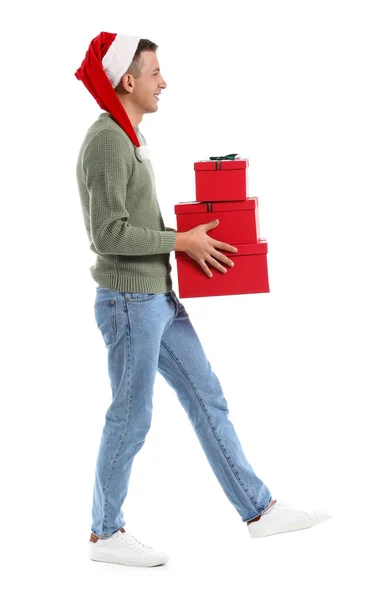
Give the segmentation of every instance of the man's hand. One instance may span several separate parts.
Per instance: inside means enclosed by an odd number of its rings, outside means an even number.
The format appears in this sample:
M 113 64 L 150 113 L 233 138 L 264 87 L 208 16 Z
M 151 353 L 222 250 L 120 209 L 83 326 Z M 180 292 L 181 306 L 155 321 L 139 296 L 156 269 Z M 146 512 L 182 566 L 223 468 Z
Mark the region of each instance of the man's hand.
M 208 223 L 199 225 L 189 231 L 176 234 L 176 244 L 174 250 L 186 252 L 190 257 L 197 261 L 205 272 L 210 277 L 214 276 L 205 262 L 205 260 L 222 272 L 228 271 L 218 260 L 222 261 L 229 266 L 233 266 L 231 259 L 222 254 L 217 248 L 230 252 L 238 252 L 236 248 L 227 243 L 216 240 L 207 235 L 207 231 L 216 227 L 220 221 L 215 220 Z

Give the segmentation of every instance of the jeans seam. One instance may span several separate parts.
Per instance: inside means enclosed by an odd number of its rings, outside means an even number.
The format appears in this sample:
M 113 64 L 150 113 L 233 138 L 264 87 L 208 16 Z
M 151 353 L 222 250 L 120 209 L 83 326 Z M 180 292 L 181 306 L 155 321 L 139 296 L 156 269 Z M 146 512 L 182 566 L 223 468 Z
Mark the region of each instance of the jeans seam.
M 256 510 L 257 510 L 243 485 L 241 480 L 234 470 L 232 463 L 230 463 L 228 458 L 220 441 L 215 432 L 210 416 L 207 411 L 200 396 L 197 391 L 194 385 L 186 372 L 182 364 L 179 360 L 175 355 L 169 346 L 161 339 L 161 343 L 171 355 L 176 362 L 186 378 L 193 390 L 201 406 L 203 411 L 206 416 L 212 432 L 219 445 L 226 460 L 229 466 L 231 471 L 248 499 L 252 504 Z
M 120 440 L 114 454 L 109 470 L 107 481 L 104 488 L 104 529 L 106 529 L 106 525 L 107 515 L 106 511 L 107 509 L 107 494 L 109 487 L 111 477 L 114 467 L 116 460 L 118 456 L 124 440 L 129 421 L 130 414 L 131 410 L 132 400 L 131 377 L 131 324 L 128 318 L 129 325 L 129 329 L 127 329 L 126 334 L 128 338 L 129 343 L 128 344 L 129 354 L 128 361 L 128 374 L 127 372 L 129 387 L 128 392 L 130 400 L 126 404 L 125 426 L 120 436 Z

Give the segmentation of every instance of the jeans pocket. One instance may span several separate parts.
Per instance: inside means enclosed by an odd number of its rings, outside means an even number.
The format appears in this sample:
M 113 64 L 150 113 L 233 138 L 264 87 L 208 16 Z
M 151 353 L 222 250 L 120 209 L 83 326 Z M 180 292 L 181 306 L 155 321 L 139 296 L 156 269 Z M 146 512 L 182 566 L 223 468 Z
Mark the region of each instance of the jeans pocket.
M 112 299 L 102 300 L 95 302 L 94 309 L 95 319 L 98 327 L 103 337 L 106 347 L 112 344 L 116 341 L 117 333 L 116 304 L 116 300 Z
M 134 301 L 137 302 L 142 302 L 149 301 L 153 299 L 157 296 L 157 294 L 147 293 L 124 292 L 123 294 L 125 299 L 125 301 L 130 302 Z

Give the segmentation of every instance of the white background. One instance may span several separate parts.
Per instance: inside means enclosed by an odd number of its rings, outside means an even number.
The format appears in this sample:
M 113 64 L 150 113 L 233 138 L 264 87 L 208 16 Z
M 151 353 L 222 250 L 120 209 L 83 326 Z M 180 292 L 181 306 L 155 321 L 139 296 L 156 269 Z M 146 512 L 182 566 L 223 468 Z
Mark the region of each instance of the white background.
M 6 597 L 73 598 L 228 598 L 232 596 L 302 599 L 349 597 L 377 598 L 377 584 L 373 574 L 376 534 L 377 285 L 377 21 L 374 2 L 323 1 L 155 2 L 96 2 L 92 0 L 66 6 L 39 2 L 17 4 L 17 11 L 3 13 L 2 52 L 2 207 L 2 339 L 3 345 L 1 542 L 6 552 L 2 585 L 10 584 Z M 182 300 L 229 402 L 230 416 L 251 465 L 278 499 L 299 508 L 331 510 L 333 518 L 312 529 L 253 540 L 214 476 L 187 417 L 172 389 L 157 373 L 152 426 L 142 450 L 135 457 L 128 494 L 123 509 L 127 526 L 141 542 L 169 552 L 170 560 L 163 568 L 141 569 L 91 562 L 87 558 L 95 464 L 105 413 L 111 399 L 106 350 L 92 314 L 96 285 L 88 271 L 96 257 L 89 250 L 75 177 L 75 162 L 84 134 L 102 110 L 75 75 L 90 42 L 101 31 L 139 35 L 157 42 L 160 67 L 169 87 L 162 93 L 157 113 L 145 115 L 140 127 L 151 150 L 161 211 L 167 226 L 176 227 L 174 203 L 194 200 L 194 161 L 233 152 L 248 158 L 250 194 L 259 197 L 261 235 L 267 238 L 270 293 Z M 171 253 L 174 289 L 178 293 L 175 257 Z

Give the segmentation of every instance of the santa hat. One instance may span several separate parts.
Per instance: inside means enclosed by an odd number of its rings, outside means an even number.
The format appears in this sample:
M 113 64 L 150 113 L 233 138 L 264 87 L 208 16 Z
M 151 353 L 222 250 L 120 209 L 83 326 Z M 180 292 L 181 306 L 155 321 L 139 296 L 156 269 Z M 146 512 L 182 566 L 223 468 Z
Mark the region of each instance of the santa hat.
M 102 32 L 91 41 L 81 66 L 76 70 L 75 75 L 77 79 L 82 81 L 102 109 L 109 112 L 135 145 L 137 158 L 141 161 L 147 160 L 150 154 L 148 146 L 141 146 L 136 133 L 122 104 L 114 89 L 118 84 L 130 65 L 132 61 L 141 38 L 125 34 L 118 34 Z

